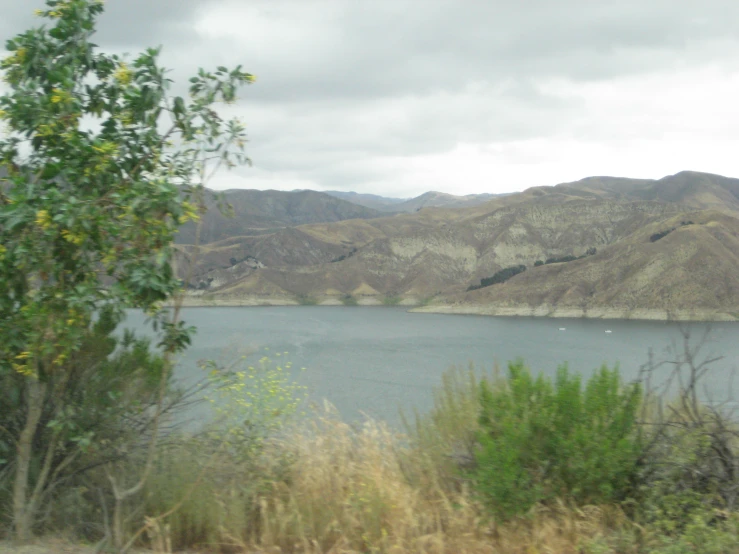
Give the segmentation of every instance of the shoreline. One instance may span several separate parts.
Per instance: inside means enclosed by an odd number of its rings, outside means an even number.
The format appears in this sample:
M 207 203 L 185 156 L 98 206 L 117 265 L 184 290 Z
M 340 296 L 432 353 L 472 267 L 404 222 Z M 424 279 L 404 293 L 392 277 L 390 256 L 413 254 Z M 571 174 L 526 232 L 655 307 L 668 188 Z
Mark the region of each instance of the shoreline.
M 181 305 L 188 308 L 197 307 L 265 307 L 292 306 L 405 307 L 412 313 L 426 313 L 460 315 L 481 315 L 495 317 L 542 317 L 555 319 L 562 318 L 616 320 L 671 321 L 696 322 L 726 322 L 739 321 L 739 312 L 694 309 L 688 310 L 634 309 L 607 307 L 595 307 L 586 309 L 575 307 L 561 307 L 544 305 L 536 307 L 526 306 L 505 306 L 474 304 L 421 304 L 417 298 L 407 297 L 392 303 L 383 302 L 381 298 L 370 296 L 356 299 L 356 304 L 346 304 L 338 297 L 327 297 L 302 301 L 292 297 L 259 295 L 261 296 L 221 297 L 188 296 Z
M 500 317 L 543 317 L 555 319 L 561 318 L 584 319 L 619 320 L 702 322 L 728 322 L 739 321 L 739 314 L 726 311 L 704 310 L 667 310 L 638 308 L 634 309 L 606 307 L 596 307 L 585 309 L 573 307 L 540 306 L 536 307 L 526 306 L 507 306 L 464 304 L 457 305 L 437 305 L 420 307 L 410 310 L 415 313 L 428 313 L 470 315 L 482 315 Z

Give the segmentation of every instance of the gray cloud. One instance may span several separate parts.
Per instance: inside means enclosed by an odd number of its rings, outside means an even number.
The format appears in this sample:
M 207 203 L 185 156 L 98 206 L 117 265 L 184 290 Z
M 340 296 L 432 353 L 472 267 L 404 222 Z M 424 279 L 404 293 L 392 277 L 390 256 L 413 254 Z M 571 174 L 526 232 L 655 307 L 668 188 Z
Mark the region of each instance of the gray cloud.
M 248 120 L 255 170 L 241 169 L 236 174 L 240 183 L 263 182 L 266 175 L 272 183 L 303 181 L 317 188 L 338 188 L 390 192 L 423 179 L 411 176 L 414 159 L 451 154 L 464 144 L 480 145 L 479 151 L 517 152 L 515 157 L 500 156 L 500 165 L 519 166 L 517 159 L 540 159 L 533 153 L 521 153 L 522 144 L 562 145 L 564 140 L 595 141 L 604 148 L 643 136 L 659 139 L 663 128 L 690 134 L 697 127 L 671 112 L 633 100 L 633 111 L 620 114 L 618 95 L 610 98 L 607 87 L 632 87 L 644 78 L 644 94 L 670 94 L 655 76 L 683 75 L 680 85 L 710 66 L 718 69 L 715 84 L 723 86 L 720 74 L 733 75 L 739 72 L 739 2 L 732 0 L 594 2 L 590 0 L 457 1 L 453 0 L 250 0 L 109 0 L 96 40 L 103 48 L 136 52 L 148 46 L 164 45 L 163 64 L 174 68 L 173 77 L 182 82 L 200 66 L 241 64 L 260 78 L 233 110 Z M 0 0 L 0 38 L 4 39 L 33 23 L 29 12 L 41 2 Z M 705 93 L 698 89 L 684 108 L 709 115 L 697 109 Z M 448 192 L 471 192 L 458 183 L 449 183 Z M 730 130 L 739 125 L 729 117 Z M 630 126 L 620 124 L 628 115 Z M 557 181 L 555 176 L 538 184 Z

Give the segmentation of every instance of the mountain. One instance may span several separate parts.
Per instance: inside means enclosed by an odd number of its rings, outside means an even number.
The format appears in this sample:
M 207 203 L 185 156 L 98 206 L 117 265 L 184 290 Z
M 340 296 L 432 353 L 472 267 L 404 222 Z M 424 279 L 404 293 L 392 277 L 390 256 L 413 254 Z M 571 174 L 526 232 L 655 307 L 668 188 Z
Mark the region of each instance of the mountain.
M 427 207 L 441 207 L 454 208 L 467 207 L 482 204 L 498 196 L 504 196 L 505 194 L 499 195 L 486 193 L 480 194 L 472 194 L 464 196 L 458 196 L 434 191 L 430 191 L 415 198 L 410 199 L 398 204 L 393 207 L 393 211 L 414 212 Z
M 428 207 L 417 212 L 375 218 L 311 224 L 260 235 L 235 236 L 202 246 L 196 259 L 192 246 L 180 245 L 178 256 L 180 271 L 188 261 L 197 260 L 190 285 L 192 303 L 290 303 L 309 298 L 333 304 L 350 297 L 362 303 L 403 302 L 428 305 L 421 309 L 441 312 L 616 317 L 732 319 L 739 314 L 739 214 L 736 192 L 739 180 L 695 172 L 684 172 L 657 180 L 646 180 L 594 177 L 551 187 L 537 187 L 468 207 Z M 488 280 L 504 269 L 524 265 L 527 269 L 500 284 L 478 288 L 482 279 Z
M 362 206 L 382 211 L 396 211 L 393 207 L 405 201 L 406 199 L 384 197 L 379 195 L 340 191 L 323 191 L 327 194 L 353 203 Z M 405 210 L 396 210 L 400 212 Z
M 307 190 L 288 192 L 272 190 L 265 191 L 236 189 L 224 191 L 221 195 L 220 204 L 231 206 L 233 217 L 224 216 L 218 209 L 219 197 L 212 191 L 207 191 L 207 211 L 203 218 L 200 243 L 208 243 L 236 236 L 261 234 L 273 232 L 283 228 L 312 223 L 335 222 L 351 219 L 364 219 L 378 217 L 384 214 L 376 210 L 362 206 L 319 192 Z M 191 222 L 182 227 L 177 238 L 178 243 L 191 244 L 195 242 L 195 224 Z
M 467 207 L 484 203 L 498 196 L 503 196 L 506 194 L 472 194 L 464 196 L 458 196 L 439 192 L 431 191 L 414 198 L 408 199 L 391 198 L 368 194 L 361 194 L 354 192 L 326 191 L 327 194 L 364 206 L 387 212 L 415 212 L 426 207 L 447 207 L 452 208 Z
M 557 185 L 555 188 L 569 193 L 617 199 L 646 200 L 677 203 L 691 208 L 714 209 L 722 211 L 739 211 L 739 179 L 725 177 L 712 174 L 688 171 L 684 171 L 679 173 L 656 180 L 629 179 L 610 177 L 590 177 L 576 182 Z

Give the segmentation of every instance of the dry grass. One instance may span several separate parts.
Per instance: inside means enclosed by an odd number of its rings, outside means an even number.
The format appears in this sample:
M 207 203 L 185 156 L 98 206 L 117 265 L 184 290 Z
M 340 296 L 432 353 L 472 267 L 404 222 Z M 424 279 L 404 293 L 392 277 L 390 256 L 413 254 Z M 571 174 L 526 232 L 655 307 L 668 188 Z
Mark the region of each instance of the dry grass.
M 580 553 L 589 544 L 596 544 L 599 538 L 631 528 L 619 509 L 596 507 L 579 510 L 560 506 L 539 510 L 527 516 L 499 526 L 489 519 L 462 483 L 452 484 L 433 459 L 407 446 L 407 440 L 381 423 L 370 421 L 359 427 L 351 427 L 329 410 L 308 427 L 272 444 L 259 464 L 242 464 L 221 456 L 200 488 L 169 520 L 169 537 L 176 548 L 197 547 L 234 552 L 273 552 L 323 554 L 376 553 L 403 554 L 417 553 L 440 554 L 477 553 L 493 554 Z M 172 500 L 185 489 L 186 480 L 194 476 L 196 454 L 187 455 L 185 447 L 154 479 L 148 495 Z M 151 503 L 149 513 L 158 508 Z

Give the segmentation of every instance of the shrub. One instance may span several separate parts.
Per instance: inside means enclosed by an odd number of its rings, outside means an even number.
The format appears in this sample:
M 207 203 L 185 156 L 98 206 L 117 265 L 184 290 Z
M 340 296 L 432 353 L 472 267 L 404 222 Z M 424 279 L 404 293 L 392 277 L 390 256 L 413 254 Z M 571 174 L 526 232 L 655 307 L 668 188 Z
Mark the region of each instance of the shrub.
M 353 296 L 349 294 L 345 295 L 341 298 L 341 300 L 342 304 L 346 306 L 356 306 L 359 304 L 358 303 L 357 299 Z
M 526 270 L 526 265 L 519 265 L 505 268 L 497 272 L 491 277 L 481 279 L 480 285 L 472 285 L 466 290 L 470 291 L 500 283 L 502 283 L 508 280 L 514 276 Z
M 618 371 L 604 367 L 592 376 L 583 389 L 580 377 L 569 373 L 566 366 L 560 366 L 553 384 L 549 378 L 542 376 L 534 378 L 522 362 L 510 363 L 508 379 L 491 382 L 483 380 L 480 385 L 480 417 L 479 448 L 475 454 L 476 467 L 470 473 L 479 496 L 492 512 L 499 516 L 506 517 L 525 512 L 539 502 L 562 498 L 569 499 L 579 504 L 608 502 L 622 500 L 631 489 L 640 452 L 640 445 L 636 432 L 636 415 L 642 397 L 639 385 L 623 386 Z
M 536 267 L 543 265 L 544 265 L 544 261 L 540 260 L 537 260 L 534 264 L 535 268 Z
M 398 305 L 401 301 L 402 300 L 401 296 L 397 295 L 392 295 L 392 294 L 384 297 L 382 300 L 383 305 L 388 306 L 394 306 Z
M 554 257 L 546 259 L 545 264 L 562 263 L 573 261 L 574 261 L 580 258 L 577 257 L 572 255 L 568 255 L 566 256 L 558 257 Z
M 656 242 L 670 233 L 675 230 L 675 228 L 671 228 L 657 233 L 652 234 L 650 237 L 650 242 Z
M 300 305 L 307 306 L 313 306 L 318 304 L 318 299 L 310 295 L 306 294 L 301 294 L 297 296 L 297 300 Z

